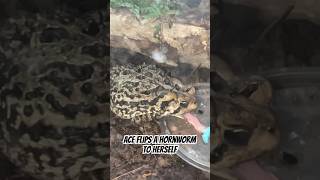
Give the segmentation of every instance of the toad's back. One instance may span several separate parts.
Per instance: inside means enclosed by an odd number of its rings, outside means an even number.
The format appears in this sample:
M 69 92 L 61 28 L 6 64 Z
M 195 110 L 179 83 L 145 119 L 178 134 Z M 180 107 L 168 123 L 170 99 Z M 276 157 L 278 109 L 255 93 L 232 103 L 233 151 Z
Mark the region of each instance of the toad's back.
M 116 66 L 111 69 L 111 109 L 118 117 L 125 119 L 131 119 L 138 123 L 144 121 L 158 118 L 170 115 L 179 115 L 191 111 L 196 108 L 196 101 L 194 97 L 194 88 L 191 92 L 192 87 L 188 89 L 183 86 L 181 82 L 167 75 L 159 68 L 153 65 L 142 64 L 137 66 L 130 65 L 120 66 Z

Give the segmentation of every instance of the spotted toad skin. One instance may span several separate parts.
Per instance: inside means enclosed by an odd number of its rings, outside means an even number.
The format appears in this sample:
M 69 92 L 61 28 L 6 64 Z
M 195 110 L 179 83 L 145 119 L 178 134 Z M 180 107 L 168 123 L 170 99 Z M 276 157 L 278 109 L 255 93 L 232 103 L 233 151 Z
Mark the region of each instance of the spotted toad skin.
M 82 179 L 92 172 L 100 172 L 100 178 L 107 177 L 103 173 L 107 168 L 108 145 L 107 141 L 109 125 L 108 120 L 109 114 L 107 109 L 108 99 L 105 82 L 107 77 L 106 57 L 97 53 L 93 56 L 88 53 L 88 49 L 104 48 L 101 42 L 92 42 L 78 34 L 68 34 L 69 40 L 59 39 L 59 42 L 50 42 L 57 39 L 49 39 L 50 41 L 23 47 L 12 56 L 0 52 L 0 148 L 2 153 L 16 166 L 29 175 L 38 179 L 59 180 Z M 57 29 L 51 28 L 42 32 L 57 33 Z
M 130 119 L 137 123 L 139 123 L 153 120 L 167 116 L 180 116 L 185 113 L 196 109 L 197 105 L 196 99 L 194 95 L 195 91 L 193 87 L 184 86 L 179 80 L 171 77 L 164 73 L 161 69 L 154 65 L 143 64 L 141 65 L 135 65 L 127 64 L 129 65 L 116 66 L 111 69 L 111 99 L 110 103 L 112 112 L 124 119 Z

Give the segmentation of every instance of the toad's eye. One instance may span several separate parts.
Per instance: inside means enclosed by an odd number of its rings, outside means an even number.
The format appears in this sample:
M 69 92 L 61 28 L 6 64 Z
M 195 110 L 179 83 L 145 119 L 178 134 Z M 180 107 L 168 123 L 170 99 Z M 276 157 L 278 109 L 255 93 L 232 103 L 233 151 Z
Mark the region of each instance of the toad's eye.
M 181 107 L 186 108 L 188 107 L 188 102 L 186 101 L 181 101 L 180 104 Z
M 176 84 L 175 85 L 175 89 L 179 91 L 180 90 L 180 86 Z

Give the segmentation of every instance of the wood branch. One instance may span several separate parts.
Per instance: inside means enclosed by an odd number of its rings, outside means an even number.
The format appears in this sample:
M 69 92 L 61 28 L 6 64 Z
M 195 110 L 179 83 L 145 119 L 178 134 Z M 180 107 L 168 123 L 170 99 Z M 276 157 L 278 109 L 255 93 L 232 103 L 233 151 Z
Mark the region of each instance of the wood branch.
M 200 63 L 204 67 L 209 67 L 210 62 L 209 57 L 209 30 L 204 28 L 188 24 L 177 23 L 173 23 L 170 29 L 168 25 L 163 24 L 163 41 L 166 45 L 168 49 L 167 56 L 169 60 L 177 62 L 177 61 L 194 65 L 196 68 Z M 123 10 L 110 10 L 110 31 L 111 47 L 125 48 L 150 56 L 152 52 L 157 48 L 160 48 L 160 43 L 158 39 L 154 37 L 155 30 L 155 26 L 160 23 L 156 21 L 148 20 L 139 21 L 137 18 L 127 11 Z

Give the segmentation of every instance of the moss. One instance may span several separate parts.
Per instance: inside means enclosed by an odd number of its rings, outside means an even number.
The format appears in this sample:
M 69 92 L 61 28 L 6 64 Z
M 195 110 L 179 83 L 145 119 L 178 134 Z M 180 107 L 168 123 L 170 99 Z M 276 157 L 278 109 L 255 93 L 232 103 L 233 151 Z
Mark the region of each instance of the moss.
M 133 14 L 139 18 L 147 19 L 154 18 L 156 19 L 164 16 L 175 15 L 178 13 L 177 8 L 177 4 L 172 0 L 111 0 L 110 4 L 112 8 L 122 8 L 120 7 L 128 8 Z

